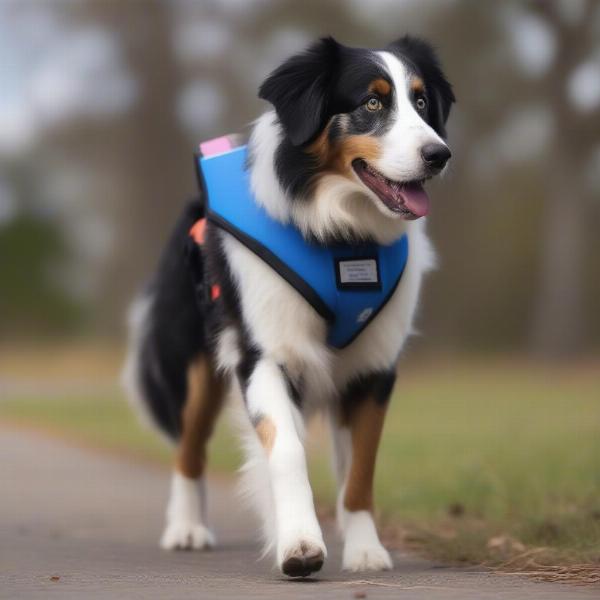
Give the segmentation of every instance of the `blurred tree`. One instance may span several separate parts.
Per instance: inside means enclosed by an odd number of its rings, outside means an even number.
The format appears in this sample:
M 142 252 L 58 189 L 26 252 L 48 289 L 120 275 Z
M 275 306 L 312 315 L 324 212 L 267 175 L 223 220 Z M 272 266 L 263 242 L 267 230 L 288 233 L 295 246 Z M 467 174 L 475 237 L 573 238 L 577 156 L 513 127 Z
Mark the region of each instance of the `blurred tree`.
M 600 106 L 590 111 L 576 105 L 578 95 L 587 93 L 582 83 L 575 91 L 575 97 L 569 97 L 569 88 L 576 69 L 600 50 L 593 17 L 598 7 L 594 1 L 586 1 L 574 19 L 560 11 L 560 3 L 541 2 L 533 4 L 532 9 L 548 23 L 557 41 L 556 60 L 538 92 L 542 96 L 555 117 L 560 140 L 557 135 L 542 157 L 548 167 L 543 192 L 545 200 L 540 254 L 539 285 L 532 326 L 532 341 L 534 352 L 552 355 L 567 355 L 580 351 L 591 342 L 585 327 L 586 319 L 583 298 L 585 287 L 585 254 L 590 242 L 586 238 L 586 220 L 591 214 L 592 201 L 586 186 L 576 184 L 582 180 L 593 143 L 598 141 L 600 129 Z M 600 74 L 600 62 L 596 67 Z
M 72 332 L 82 323 L 82 308 L 69 296 L 57 275 L 68 255 L 62 233 L 55 223 L 30 215 L 23 214 L 0 226 L 0 280 L 1 284 L 0 299 L 0 337 L 31 337 L 38 340 L 43 335 Z
M 600 79 L 598 26 L 600 5 L 591 1 L 548 0 L 544 2 L 485 3 L 473 1 L 455 2 L 448 11 L 436 10 L 428 24 L 428 33 L 442 49 L 441 55 L 457 91 L 458 104 L 451 123 L 451 143 L 457 151 L 447 181 L 434 185 L 440 196 L 451 196 L 435 207 L 431 220 L 443 267 L 426 289 L 426 330 L 460 348 L 521 348 L 547 355 L 565 355 L 591 348 L 597 336 L 585 307 L 598 304 L 598 289 L 585 284 L 594 273 L 586 255 L 593 256 L 598 241 L 589 237 L 588 221 L 593 215 L 593 187 L 583 185 L 584 173 L 598 141 L 600 114 L 598 105 L 581 111 L 569 94 L 575 70 L 587 61 L 596 62 L 595 86 Z M 587 94 L 582 82 L 576 94 Z
M 82 138 L 79 143 L 86 145 L 100 171 L 116 179 L 118 185 L 109 186 L 110 195 L 95 198 L 97 209 L 108 213 L 113 227 L 113 242 L 103 270 L 97 274 L 100 293 L 96 305 L 99 317 L 97 325 L 105 331 L 113 332 L 121 327 L 124 308 L 142 281 L 149 276 L 175 216 L 185 200 L 195 190 L 191 156 L 193 149 L 187 141 L 176 121 L 175 107 L 180 81 L 173 53 L 169 4 L 159 0 L 149 0 L 142 2 L 123 2 L 112 0 L 103 2 L 87 2 L 70 14 L 79 25 L 101 25 L 116 33 L 123 46 L 127 66 L 135 75 L 139 91 L 138 100 L 129 114 L 96 126 L 95 134 L 87 137 L 85 128 L 81 130 Z
M 0 45 L 14 28 L 19 41 L 30 31 L 23 57 L 34 47 L 50 65 L 49 71 L 32 71 L 33 85 L 21 86 L 25 100 L 30 88 L 45 92 L 46 112 L 53 118 L 58 100 L 67 98 L 59 119 L 52 118 L 21 165 L 32 185 L 30 195 L 62 225 L 62 231 L 48 232 L 48 241 L 67 233 L 65 254 L 48 253 L 58 260 L 79 264 L 78 275 L 69 282 L 56 278 L 55 288 L 86 279 L 90 311 L 98 331 L 113 333 L 119 330 L 125 306 L 139 283 L 148 275 L 183 201 L 196 190 L 191 154 L 197 140 L 243 128 L 267 106 L 255 96 L 260 81 L 278 62 L 316 37 L 331 34 L 348 44 L 379 47 L 408 31 L 434 41 L 459 100 L 449 123 L 454 157 L 445 180 L 430 183 L 435 204 L 429 222 L 442 267 L 425 286 L 423 326 L 425 345 L 464 350 L 520 349 L 555 354 L 572 352 L 600 343 L 600 324 L 591 315 L 600 301 L 598 245 L 593 219 L 599 183 L 584 184 L 595 151 L 600 165 L 598 108 L 582 108 L 577 88 L 581 66 L 599 52 L 600 4 L 591 0 L 548 0 L 541 2 L 458 0 L 372 0 L 366 3 L 355 0 L 268 0 L 187 2 L 90 0 L 76 3 L 14 3 L 14 12 L 0 10 Z M 2 27 L 1 17 L 31 11 L 29 28 Z M 77 110 L 68 102 L 76 74 L 90 91 L 80 96 Z M 115 85 L 121 81 L 136 91 L 115 109 Z M 43 283 L 47 267 L 29 269 Z M 43 123 L 38 117 L 19 122 Z

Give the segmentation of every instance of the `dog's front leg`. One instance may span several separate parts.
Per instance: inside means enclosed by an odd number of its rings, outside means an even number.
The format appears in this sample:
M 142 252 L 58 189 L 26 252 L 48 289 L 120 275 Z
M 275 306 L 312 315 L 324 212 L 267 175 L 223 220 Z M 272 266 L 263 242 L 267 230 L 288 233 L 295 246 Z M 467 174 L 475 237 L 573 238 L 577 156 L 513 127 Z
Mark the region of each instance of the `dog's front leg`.
M 303 417 L 291 398 L 281 369 L 276 362 L 268 359 L 260 359 L 248 381 L 246 392 L 247 406 L 251 420 L 266 455 L 275 511 L 271 518 L 275 518 L 276 551 L 277 563 L 282 572 L 292 577 L 305 576 L 320 569 L 326 556 L 326 550 L 315 512 L 312 491 L 309 484 L 303 440 Z
M 371 389 L 362 395 L 358 395 L 342 409 L 342 418 L 338 415 L 332 415 L 331 421 L 338 480 L 340 487 L 337 506 L 338 525 L 344 538 L 342 569 L 352 571 L 378 571 L 392 568 L 392 562 L 389 554 L 380 542 L 373 517 L 373 484 L 376 456 L 386 411 L 387 395 Z

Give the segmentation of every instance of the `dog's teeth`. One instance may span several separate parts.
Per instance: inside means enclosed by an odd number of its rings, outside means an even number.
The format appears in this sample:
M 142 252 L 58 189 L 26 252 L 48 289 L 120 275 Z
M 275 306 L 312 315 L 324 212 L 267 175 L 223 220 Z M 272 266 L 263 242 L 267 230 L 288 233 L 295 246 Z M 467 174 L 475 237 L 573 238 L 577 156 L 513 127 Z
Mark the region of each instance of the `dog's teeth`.
M 363 163 L 365 171 L 379 182 L 387 186 L 396 195 L 400 194 L 404 184 L 401 182 L 389 179 L 379 172 L 372 167 L 365 161 Z

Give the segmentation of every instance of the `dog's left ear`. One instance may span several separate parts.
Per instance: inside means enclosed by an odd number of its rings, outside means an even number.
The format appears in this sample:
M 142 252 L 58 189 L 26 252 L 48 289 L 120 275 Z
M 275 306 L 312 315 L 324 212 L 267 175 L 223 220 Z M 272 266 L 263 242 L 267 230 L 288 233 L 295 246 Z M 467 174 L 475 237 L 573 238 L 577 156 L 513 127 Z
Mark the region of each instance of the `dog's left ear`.
M 259 97 L 272 103 L 283 127 L 293 145 L 300 146 L 312 140 L 325 126 L 328 115 L 328 103 L 333 75 L 338 62 L 340 46 L 333 38 L 327 37 L 319 40 L 303 52 L 291 57 L 268 76 L 259 89 Z
M 456 101 L 451 85 L 446 78 L 442 70 L 437 54 L 431 45 L 423 40 L 415 37 L 406 35 L 391 43 L 387 49 L 392 52 L 400 55 L 414 65 L 419 75 L 423 77 L 429 97 L 428 122 L 441 137 L 446 138 L 446 131 L 445 126 L 449 116 L 452 104 Z

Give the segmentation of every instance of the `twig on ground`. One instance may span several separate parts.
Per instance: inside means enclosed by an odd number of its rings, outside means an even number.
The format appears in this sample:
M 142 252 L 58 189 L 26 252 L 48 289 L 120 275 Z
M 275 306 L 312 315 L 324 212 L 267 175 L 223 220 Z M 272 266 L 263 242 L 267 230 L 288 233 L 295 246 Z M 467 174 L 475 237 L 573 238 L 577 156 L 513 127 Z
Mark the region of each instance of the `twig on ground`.
M 419 589 L 451 590 L 456 590 L 456 588 L 444 586 L 419 585 L 407 586 L 400 584 L 396 584 L 373 581 L 365 580 L 354 580 L 352 581 L 343 582 L 344 585 L 368 585 L 400 589 L 406 590 Z

